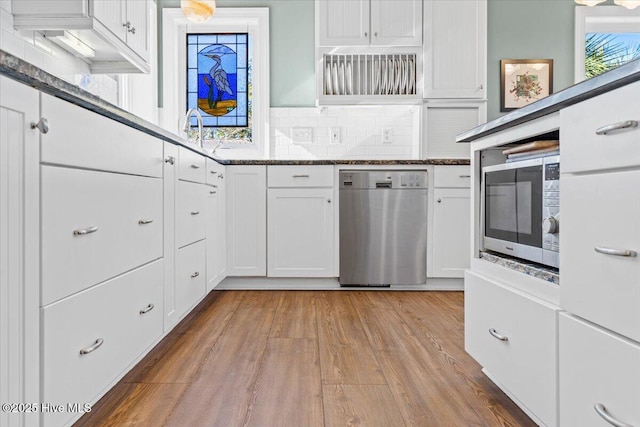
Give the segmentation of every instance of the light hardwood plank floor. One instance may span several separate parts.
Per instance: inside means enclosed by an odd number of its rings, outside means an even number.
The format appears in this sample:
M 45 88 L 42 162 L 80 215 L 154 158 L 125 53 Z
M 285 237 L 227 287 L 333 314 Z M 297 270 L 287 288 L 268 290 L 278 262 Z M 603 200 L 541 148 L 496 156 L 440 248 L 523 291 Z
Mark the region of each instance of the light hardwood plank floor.
M 329 291 L 214 291 L 83 417 L 77 422 L 76 426 L 220 426 L 302 427 L 379 426 L 384 427 L 515 426 L 536 426 L 501 390 L 482 374 L 481 368 L 464 350 L 464 298 L 462 292 Z

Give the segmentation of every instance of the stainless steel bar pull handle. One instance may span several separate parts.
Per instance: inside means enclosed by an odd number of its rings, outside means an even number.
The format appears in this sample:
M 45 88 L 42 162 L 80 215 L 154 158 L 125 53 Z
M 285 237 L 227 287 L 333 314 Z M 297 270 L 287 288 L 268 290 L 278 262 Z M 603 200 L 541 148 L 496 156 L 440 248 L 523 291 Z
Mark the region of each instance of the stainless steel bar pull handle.
M 195 169 L 199 169 L 201 167 L 198 165 L 193 164 L 192 163 L 191 168 Z
M 626 257 L 635 257 L 637 256 L 637 252 L 632 250 L 625 250 L 617 249 L 602 247 L 595 247 L 594 250 L 599 253 L 607 255 Z
M 201 212 L 197 211 L 192 211 L 194 212 L 190 212 L 192 213 L 190 214 L 194 216 L 199 214 Z
M 631 425 L 616 419 L 613 417 L 606 411 L 606 407 L 601 403 L 597 403 L 593 406 L 598 415 L 611 425 L 617 427 L 634 427 Z
M 90 346 L 86 348 L 80 350 L 80 355 L 85 355 L 90 353 L 96 350 L 100 347 L 101 347 L 104 342 L 103 338 L 98 338 L 93 345 Z
M 302 174 L 298 175 L 293 175 L 293 178 L 307 178 L 311 177 L 307 174 Z
M 459 175 L 460 178 L 469 178 L 472 176 L 468 175 Z
M 149 303 L 148 306 L 138 312 L 142 315 L 147 313 L 153 309 L 154 308 L 154 304 Z
M 138 221 L 139 226 L 140 225 L 144 225 L 153 223 L 153 219 L 142 219 Z
M 210 194 L 216 194 L 216 191 L 210 191 Z
M 508 337 L 500 334 L 496 331 L 497 330 L 492 328 L 488 330 L 490 334 L 491 335 L 495 338 L 501 341 L 506 342 L 508 341 Z
M 192 274 L 191 277 L 192 278 L 197 278 L 199 276 L 199 272 L 196 272 Z
M 48 121 L 47 119 L 43 117 L 37 122 L 32 122 L 30 125 L 31 129 L 37 129 L 43 134 L 47 134 L 49 130 L 49 126 Z
M 96 226 L 92 226 L 94 227 L 91 227 L 83 229 L 77 229 L 73 231 L 73 235 L 77 235 L 76 236 L 80 235 L 84 235 L 93 233 L 98 231 L 98 227 Z
M 606 135 L 610 132 L 627 129 L 637 128 L 639 123 L 637 120 L 627 120 L 620 122 L 603 126 L 597 129 L 595 133 L 598 135 Z

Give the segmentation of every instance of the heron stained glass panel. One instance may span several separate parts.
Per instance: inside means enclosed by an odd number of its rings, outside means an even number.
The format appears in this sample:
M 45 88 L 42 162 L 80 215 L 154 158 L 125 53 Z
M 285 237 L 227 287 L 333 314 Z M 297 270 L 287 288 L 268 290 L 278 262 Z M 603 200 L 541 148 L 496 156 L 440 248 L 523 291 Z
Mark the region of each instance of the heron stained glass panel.
M 248 33 L 221 34 L 187 34 L 187 108 L 197 108 L 203 117 L 203 124 L 207 127 L 248 127 L 248 50 Z M 192 125 L 197 125 L 196 118 L 192 117 Z

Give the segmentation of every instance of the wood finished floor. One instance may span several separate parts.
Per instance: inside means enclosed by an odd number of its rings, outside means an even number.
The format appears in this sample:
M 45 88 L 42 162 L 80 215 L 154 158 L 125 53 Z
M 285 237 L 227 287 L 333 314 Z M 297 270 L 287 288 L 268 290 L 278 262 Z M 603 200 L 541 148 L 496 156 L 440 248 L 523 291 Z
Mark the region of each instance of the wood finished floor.
M 489 380 L 481 372 L 481 367 L 464 351 L 463 292 L 294 291 L 215 291 L 178 326 L 82 418 L 74 425 L 81 426 L 259 426 L 263 427 L 368 426 L 392 427 L 399 426 L 536 426 L 533 422 Z

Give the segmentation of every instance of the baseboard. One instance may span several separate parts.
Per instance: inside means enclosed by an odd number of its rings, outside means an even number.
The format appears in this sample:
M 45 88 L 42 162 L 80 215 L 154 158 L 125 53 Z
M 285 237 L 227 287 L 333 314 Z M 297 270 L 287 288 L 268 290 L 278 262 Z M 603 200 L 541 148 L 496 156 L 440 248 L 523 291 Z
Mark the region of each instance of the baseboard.
M 464 288 L 463 283 L 463 279 L 439 278 L 428 278 L 426 284 L 422 285 L 392 285 L 389 287 L 341 287 L 337 278 L 281 278 L 259 277 L 228 277 L 215 287 L 216 290 L 351 290 L 394 291 L 462 291 Z

